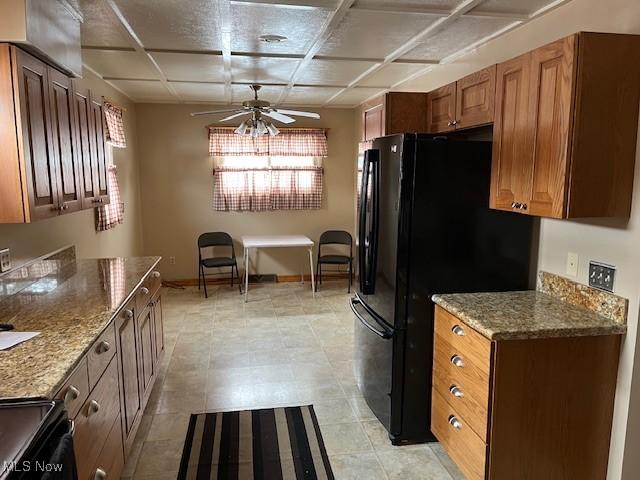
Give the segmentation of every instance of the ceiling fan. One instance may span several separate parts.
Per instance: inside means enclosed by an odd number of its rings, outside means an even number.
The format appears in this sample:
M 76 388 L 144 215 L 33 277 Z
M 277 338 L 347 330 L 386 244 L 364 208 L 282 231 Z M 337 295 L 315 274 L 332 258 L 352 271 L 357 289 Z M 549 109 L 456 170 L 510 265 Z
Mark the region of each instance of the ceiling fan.
M 218 110 L 214 111 L 192 112 L 190 116 L 211 115 L 227 113 L 233 113 L 219 121 L 224 122 L 247 115 L 251 115 L 251 117 L 243 121 L 235 131 L 236 134 L 254 137 L 266 134 L 273 136 L 278 135 L 279 129 L 270 121 L 263 119 L 264 116 L 285 124 L 289 124 L 297 121 L 290 116 L 298 116 L 319 119 L 319 113 L 280 109 L 272 107 L 270 102 L 258 99 L 258 93 L 262 85 L 254 84 L 249 86 L 254 93 L 254 99 L 242 102 L 242 107 L 234 109 Z

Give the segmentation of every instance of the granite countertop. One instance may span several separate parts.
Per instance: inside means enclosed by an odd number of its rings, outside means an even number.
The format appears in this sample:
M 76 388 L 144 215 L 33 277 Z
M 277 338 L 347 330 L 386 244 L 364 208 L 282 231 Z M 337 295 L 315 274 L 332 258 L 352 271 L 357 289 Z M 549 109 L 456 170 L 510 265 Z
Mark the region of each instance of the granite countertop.
M 0 297 L 0 323 L 12 323 L 17 331 L 40 331 L 40 335 L 9 350 L 0 351 L 0 398 L 52 397 L 58 390 L 91 345 L 109 324 L 119 309 L 132 295 L 142 280 L 159 263 L 160 257 L 134 257 L 128 258 L 87 259 L 58 262 L 42 263 L 46 274 L 10 296 Z
M 581 306 L 575 305 L 548 294 L 533 290 L 513 292 L 452 294 L 433 295 L 433 301 L 490 340 L 494 340 L 609 335 L 626 333 L 626 323 L 615 318 L 611 318 Z

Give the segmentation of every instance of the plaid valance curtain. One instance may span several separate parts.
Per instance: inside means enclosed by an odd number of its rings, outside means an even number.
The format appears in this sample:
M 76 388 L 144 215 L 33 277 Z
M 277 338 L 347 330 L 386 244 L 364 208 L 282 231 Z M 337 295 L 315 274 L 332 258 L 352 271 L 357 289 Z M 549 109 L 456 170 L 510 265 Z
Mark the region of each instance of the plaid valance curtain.
M 105 141 L 115 147 L 122 148 L 126 148 L 126 140 L 123 121 L 123 108 L 116 105 L 107 100 L 104 100 L 103 107 L 107 128 L 105 130 Z
M 104 231 L 113 228 L 124 221 L 124 204 L 121 200 L 119 188 L 116 175 L 116 168 L 112 165 L 107 172 L 107 177 L 109 193 L 110 203 L 97 208 L 97 220 L 96 231 Z
M 234 133 L 234 128 L 216 127 L 209 127 L 209 155 L 218 157 L 229 156 L 276 156 L 299 157 L 326 157 L 328 153 L 326 133 L 323 129 L 290 128 L 282 129 L 277 136 L 263 135 L 254 138 L 247 136 L 239 135 Z

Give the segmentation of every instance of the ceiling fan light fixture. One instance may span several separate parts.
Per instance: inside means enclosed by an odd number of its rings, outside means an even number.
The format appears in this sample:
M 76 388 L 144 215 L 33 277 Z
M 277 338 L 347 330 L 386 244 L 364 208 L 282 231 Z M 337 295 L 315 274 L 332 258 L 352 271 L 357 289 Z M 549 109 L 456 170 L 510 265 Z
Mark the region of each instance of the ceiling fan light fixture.
M 248 128 L 247 122 L 246 120 L 242 122 L 234 132 L 235 133 L 239 135 L 245 135 Z
M 263 35 L 259 36 L 259 40 L 266 43 L 279 43 L 283 42 L 287 40 L 287 37 L 280 35 L 268 34 Z
M 268 123 L 267 126 L 267 128 L 269 135 L 274 136 L 278 135 L 280 132 L 278 128 L 272 123 Z
M 266 134 L 268 131 L 267 126 L 263 120 L 257 120 L 256 125 L 256 131 L 258 136 Z

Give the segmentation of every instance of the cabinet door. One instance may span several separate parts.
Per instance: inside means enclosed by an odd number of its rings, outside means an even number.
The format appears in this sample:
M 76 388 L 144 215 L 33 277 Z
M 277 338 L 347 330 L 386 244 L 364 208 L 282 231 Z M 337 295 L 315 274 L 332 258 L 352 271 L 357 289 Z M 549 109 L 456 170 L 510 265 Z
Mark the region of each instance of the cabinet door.
M 530 179 L 531 151 L 532 133 L 528 124 L 528 101 L 530 66 L 530 54 L 526 54 L 497 65 L 496 105 L 493 138 L 492 169 L 490 203 L 491 208 L 520 211 L 513 206 L 514 202 L 524 202 Z
M 429 133 L 434 133 L 451 131 L 455 128 L 456 90 L 456 82 L 450 84 L 428 93 L 427 100 L 427 117 L 428 115 L 427 128 Z
M 155 355 L 153 346 L 155 342 L 155 335 L 153 323 L 153 309 L 150 304 L 137 319 L 139 338 L 139 365 L 138 374 L 142 396 L 142 409 L 145 406 L 151 391 L 155 377 Z
M 137 418 L 142 408 L 140 386 L 138 378 L 138 365 L 136 325 L 134 318 L 134 310 L 125 307 L 122 313 L 116 319 L 117 347 L 119 358 L 119 372 L 122 400 L 121 405 L 122 409 L 121 413 L 124 432 L 124 437 L 128 446 L 134 440 L 129 437 L 136 425 Z
M 379 104 L 369 109 L 364 112 L 364 141 L 369 141 L 384 135 L 384 104 Z
M 108 160 L 106 156 L 104 134 L 105 123 L 102 102 L 99 97 L 90 95 L 90 103 L 93 126 L 92 139 L 94 143 L 94 148 L 93 153 L 95 156 L 95 162 L 97 166 L 96 173 L 94 180 L 95 191 L 97 199 L 97 203 L 109 203 L 107 175 Z
M 574 84 L 574 69 L 576 50 L 576 36 L 571 36 L 535 50 L 531 54 L 531 67 L 529 109 L 529 127 L 534 134 L 533 147 L 533 162 L 530 189 L 526 198 L 527 210 L 531 215 L 562 218 L 565 212 L 570 130 L 571 125 Z
M 495 99 L 496 77 L 496 65 L 491 66 L 491 67 L 481 70 L 461 79 L 456 82 L 456 106 L 455 125 L 456 129 L 472 127 L 487 124 L 493 122 L 494 116 Z
M 18 116 L 22 131 L 20 149 L 23 156 L 28 190 L 30 219 L 32 220 L 54 216 L 58 214 L 58 200 L 56 162 L 53 144 L 49 106 L 48 72 L 45 64 L 19 49 L 14 47 L 12 51 L 14 61 L 20 108 Z
M 162 302 L 162 298 L 159 294 L 152 303 L 153 309 L 153 322 L 155 341 L 155 358 L 156 362 L 160 359 L 164 351 L 164 332 L 163 321 Z
M 76 147 L 82 168 L 82 208 L 86 209 L 94 207 L 97 196 L 97 180 L 98 176 L 97 171 L 97 157 L 94 152 L 95 150 L 94 143 L 92 139 L 95 134 L 93 124 L 93 113 L 88 90 L 74 87 L 74 102 L 76 126 Z
M 78 211 L 81 207 L 81 184 L 82 172 L 80 158 L 77 152 L 77 144 L 75 140 L 74 101 L 70 78 L 54 69 L 49 67 L 48 71 L 49 83 L 49 93 L 51 104 L 51 115 L 52 137 L 58 175 L 58 181 L 57 186 L 59 202 L 59 206 L 62 212 Z

